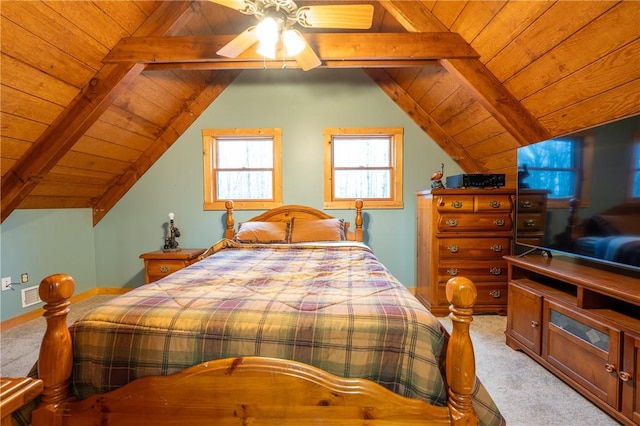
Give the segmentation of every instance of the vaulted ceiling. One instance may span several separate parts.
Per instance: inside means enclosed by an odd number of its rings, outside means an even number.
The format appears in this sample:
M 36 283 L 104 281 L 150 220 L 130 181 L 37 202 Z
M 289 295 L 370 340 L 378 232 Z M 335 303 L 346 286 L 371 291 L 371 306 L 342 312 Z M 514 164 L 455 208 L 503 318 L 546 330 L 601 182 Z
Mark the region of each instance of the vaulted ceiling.
M 208 1 L 4 1 L 0 2 L 1 28 L 1 151 L 1 221 L 17 209 L 44 208 L 93 208 L 95 225 L 214 100 L 245 69 L 264 67 L 264 60 L 250 49 L 234 60 L 218 56 L 215 51 L 256 21 L 253 17 Z M 360 68 L 467 172 L 505 172 L 514 181 L 516 147 L 640 113 L 640 1 L 360 1 L 296 1 L 297 5 L 363 3 L 375 5 L 371 30 L 300 30 L 326 67 Z M 286 61 L 289 68 L 296 68 L 296 61 Z M 281 67 L 281 61 L 266 66 Z

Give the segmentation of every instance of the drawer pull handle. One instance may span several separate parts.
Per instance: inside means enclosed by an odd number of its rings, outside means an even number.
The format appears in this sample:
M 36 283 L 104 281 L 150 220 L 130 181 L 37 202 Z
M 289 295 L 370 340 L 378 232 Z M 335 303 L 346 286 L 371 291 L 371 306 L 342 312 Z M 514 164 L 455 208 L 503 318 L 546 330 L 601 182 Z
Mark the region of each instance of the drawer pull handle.
M 501 291 L 499 290 L 491 290 L 489 293 L 490 296 L 494 298 L 500 298 L 501 296 Z
M 449 219 L 445 222 L 448 226 L 453 227 L 457 226 L 458 222 L 456 219 Z
M 632 377 L 630 373 L 624 371 L 620 371 L 618 374 L 619 378 L 623 381 L 626 382 L 630 381 Z
M 615 366 L 612 364 L 607 363 L 606 365 L 605 363 L 605 371 L 609 372 L 607 373 L 611 373 L 615 372 Z
M 527 209 L 532 207 L 533 205 L 533 203 L 531 201 L 527 200 L 521 200 L 519 204 L 521 208 L 523 208 Z
M 463 207 L 463 203 L 461 201 L 457 200 L 453 201 L 452 200 L 451 206 L 454 208 L 461 208 Z
M 533 328 L 538 328 L 539 326 L 539 325 L 538 321 L 533 320 L 530 322 L 530 326 Z
M 494 275 L 501 275 L 501 268 L 497 267 L 493 267 L 491 268 L 490 269 L 490 273 Z
M 496 219 L 493 221 L 494 225 L 499 226 L 504 226 L 505 224 L 505 220 L 500 218 L 501 219 Z
M 526 219 L 524 222 L 525 227 L 532 227 L 536 226 L 536 220 L 534 219 Z
M 449 275 L 456 276 L 459 272 L 460 271 L 456 268 L 450 268 L 446 270 Z
M 489 206 L 493 208 L 499 208 L 501 205 L 500 201 L 496 200 L 491 200 L 493 201 L 489 201 Z
M 449 252 L 453 253 L 457 253 L 459 251 L 459 247 L 455 245 L 451 246 L 448 246 L 447 248 Z
M 491 246 L 491 250 L 494 252 L 501 252 L 503 247 L 501 246 L 503 245 L 495 244 Z
M 166 265 L 164 265 L 160 266 L 160 272 L 165 273 L 169 272 L 170 271 L 170 267 Z

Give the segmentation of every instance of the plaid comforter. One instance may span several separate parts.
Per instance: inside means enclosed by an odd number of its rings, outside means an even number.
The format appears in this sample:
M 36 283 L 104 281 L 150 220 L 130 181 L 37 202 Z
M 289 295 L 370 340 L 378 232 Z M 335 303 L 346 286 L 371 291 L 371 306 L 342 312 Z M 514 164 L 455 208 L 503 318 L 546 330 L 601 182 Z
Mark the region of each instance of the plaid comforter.
M 88 314 L 71 326 L 74 354 L 72 390 L 79 399 L 114 389 L 143 376 L 171 374 L 208 360 L 240 356 L 262 356 L 297 360 L 317 367 L 339 376 L 370 379 L 401 395 L 422 399 L 437 405 L 446 405 L 446 389 L 443 376 L 448 335 L 439 322 L 389 272 L 364 245 L 246 245 L 223 240 L 215 246 L 212 255 L 157 282 L 143 286 L 116 298 Z M 483 424 L 498 424 L 503 420 L 483 386 L 479 384 L 476 390 L 475 408 Z

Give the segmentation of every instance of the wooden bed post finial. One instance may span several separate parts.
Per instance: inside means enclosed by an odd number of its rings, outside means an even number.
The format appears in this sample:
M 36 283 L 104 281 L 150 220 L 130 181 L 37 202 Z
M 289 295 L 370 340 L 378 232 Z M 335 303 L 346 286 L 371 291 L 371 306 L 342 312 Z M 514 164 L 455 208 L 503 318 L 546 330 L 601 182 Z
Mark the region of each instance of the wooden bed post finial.
M 362 199 L 356 199 L 355 204 L 356 211 L 355 226 L 355 237 L 356 241 L 363 242 L 363 218 L 362 214 L 363 204 L 364 204 Z
M 232 200 L 228 200 L 225 203 L 225 207 L 227 212 L 226 221 L 225 238 L 229 239 L 233 238 L 235 233 L 234 230 L 234 225 L 233 212 L 234 204 Z
M 449 391 L 449 405 L 452 425 L 478 425 L 478 419 L 472 407 L 472 398 L 476 382 L 475 363 L 475 356 L 469 330 L 473 312 L 472 308 L 477 298 L 477 290 L 472 281 L 463 277 L 453 277 L 446 283 L 446 296 L 450 306 L 450 312 L 449 316 L 452 321 L 452 331 L 447 349 L 446 375 Z
M 61 421 L 63 402 L 70 396 L 69 389 L 73 362 L 71 337 L 67 324 L 67 315 L 70 310 L 70 299 L 75 289 L 75 282 L 72 277 L 66 274 L 55 274 L 44 278 L 39 285 L 39 297 L 45 302 L 43 315 L 47 322 L 47 326 L 40 349 L 37 368 L 39 378 L 43 380 L 44 388 L 39 406 L 33 413 L 32 424 L 45 424 L 50 425 L 57 424 Z

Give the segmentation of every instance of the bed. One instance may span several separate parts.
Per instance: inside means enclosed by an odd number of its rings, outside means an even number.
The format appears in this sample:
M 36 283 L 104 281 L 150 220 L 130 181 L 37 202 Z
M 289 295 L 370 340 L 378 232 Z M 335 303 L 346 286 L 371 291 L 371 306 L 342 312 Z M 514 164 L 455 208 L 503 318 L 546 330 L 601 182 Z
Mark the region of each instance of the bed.
M 448 282 L 447 295 L 451 303 L 452 332 L 450 337 L 442 326 L 363 244 L 362 200 L 356 201 L 355 230 L 343 220 L 306 206 L 284 206 L 270 210 L 235 227 L 232 202 L 227 202 L 226 237 L 212 246 L 197 262 L 158 281 L 139 287 L 100 306 L 67 328 L 66 319 L 75 282 L 69 275 L 58 274 L 45 278 L 39 288 L 47 323 L 37 368 L 45 388 L 32 417 L 33 425 L 154 424 L 341 424 L 432 424 L 504 424 L 504 420 L 483 385 L 477 380 L 469 327 L 476 291 L 472 281 L 459 277 Z
M 573 237 L 573 251 L 578 254 L 608 261 L 636 266 L 640 266 L 640 206 L 636 204 L 623 204 L 588 218 L 578 225 L 570 226 Z

